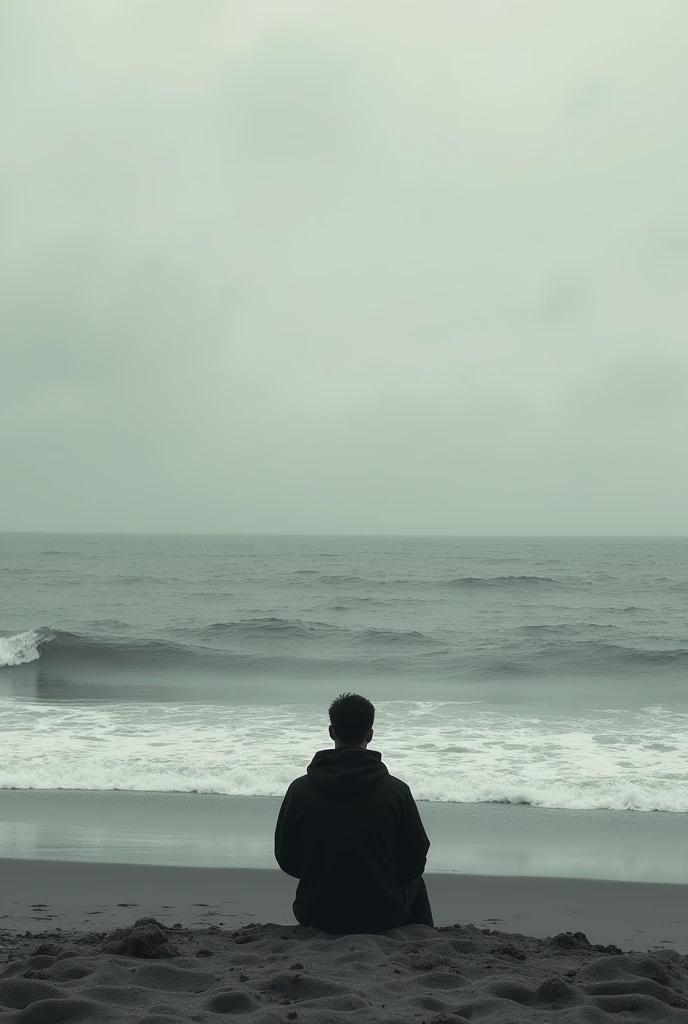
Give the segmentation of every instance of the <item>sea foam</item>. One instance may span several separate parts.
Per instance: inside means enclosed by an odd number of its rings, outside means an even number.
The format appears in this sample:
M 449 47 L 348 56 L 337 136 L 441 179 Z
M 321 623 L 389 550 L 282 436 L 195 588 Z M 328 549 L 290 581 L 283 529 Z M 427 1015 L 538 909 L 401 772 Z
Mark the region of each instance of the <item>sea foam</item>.
M 530 716 L 487 711 L 480 703 L 380 702 L 375 726 L 384 759 L 392 773 L 409 782 L 417 799 L 459 803 L 509 803 L 575 809 L 688 811 L 688 751 L 687 716 L 658 707 L 629 712 L 597 710 L 579 714 Z M 0 759 L 0 788 L 193 792 L 251 796 L 281 796 L 294 778 L 303 774 L 315 750 L 329 745 L 321 708 L 309 705 L 235 706 L 134 704 L 67 705 L 0 701 L 0 712 L 5 728 Z
M 37 660 L 40 656 L 40 644 L 44 638 L 39 630 L 31 629 L 17 634 L 6 636 L 0 636 L 0 667 L 16 666 Z

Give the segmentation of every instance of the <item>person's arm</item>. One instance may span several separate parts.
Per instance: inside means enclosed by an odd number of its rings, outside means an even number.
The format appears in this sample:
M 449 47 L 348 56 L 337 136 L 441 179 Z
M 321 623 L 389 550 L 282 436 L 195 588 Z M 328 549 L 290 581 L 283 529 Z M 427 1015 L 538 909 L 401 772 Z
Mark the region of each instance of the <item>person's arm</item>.
M 296 878 L 301 878 L 303 858 L 300 831 L 292 784 L 288 789 L 279 812 L 275 833 L 275 857 L 282 871 Z
M 421 877 L 426 867 L 427 854 L 430 847 L 430 843 L 421 820 L 417 806 L 410 790 L 404 800 L 404 813 L 400 837 L 399 866 L 399 881 L 404 884 L 412 879 Z

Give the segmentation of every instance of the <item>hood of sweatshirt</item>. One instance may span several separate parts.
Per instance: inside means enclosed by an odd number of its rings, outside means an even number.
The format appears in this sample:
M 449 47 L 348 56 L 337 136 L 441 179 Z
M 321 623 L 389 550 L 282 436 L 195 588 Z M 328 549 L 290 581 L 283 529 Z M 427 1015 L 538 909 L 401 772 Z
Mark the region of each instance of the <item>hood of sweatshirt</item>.
M 356 746 L 341 746 L 337 748 L 318 751 L 307 769 L 308 776 L 321 790 L 332 796 L 346 797 L 356 795 L 374 785 L 389 774 L 387 767 L 381 762 L 381 753 Z

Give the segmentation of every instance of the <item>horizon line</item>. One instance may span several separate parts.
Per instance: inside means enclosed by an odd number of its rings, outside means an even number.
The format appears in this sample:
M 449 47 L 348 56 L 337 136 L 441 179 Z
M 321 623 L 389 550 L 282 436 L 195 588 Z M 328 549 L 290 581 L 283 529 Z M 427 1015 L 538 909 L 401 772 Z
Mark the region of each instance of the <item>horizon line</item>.
M 309 532 L 288 532 L 284 533 L 263 531 L 258 532 L 238 531 L 169 531 L 127 530 L 120 531 L 106 530 L 0 530 L 0 536 L 97 536 L 120 537 L 231 537 L 272 538 L 332 538 L 361 539 L 370 538 L 393 539 L 491 539 L 514 540 L 532 539 L 541 540 L 633 540 L 688 540 L 688 534 L 597 533 L 394 533 L 360 532 L 356 533 L 334 532 L 313 533 Z

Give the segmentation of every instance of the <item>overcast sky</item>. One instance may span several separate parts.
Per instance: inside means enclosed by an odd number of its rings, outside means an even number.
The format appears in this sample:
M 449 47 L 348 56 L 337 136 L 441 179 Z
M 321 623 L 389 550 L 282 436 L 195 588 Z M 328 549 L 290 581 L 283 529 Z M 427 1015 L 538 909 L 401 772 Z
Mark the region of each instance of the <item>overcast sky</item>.
M 387 533 L 684 534 L 688 523 L 688 23 L 687 0 L 232 0 L 0 0 L 0 530 Z

